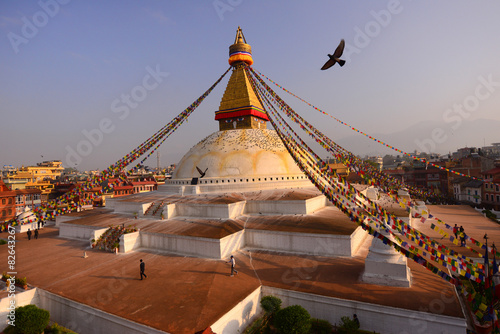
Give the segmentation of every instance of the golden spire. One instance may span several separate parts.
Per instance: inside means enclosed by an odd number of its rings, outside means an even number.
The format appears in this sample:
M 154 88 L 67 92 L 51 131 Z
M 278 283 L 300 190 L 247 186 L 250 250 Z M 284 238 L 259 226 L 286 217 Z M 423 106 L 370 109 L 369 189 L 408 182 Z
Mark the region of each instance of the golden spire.
M 251 46 L 247 44 L 241 28 L 238 27 L 234 43 L 229 48 L 229 64 L 234 68 L 220 103 L 219 110 L 215 112 L 216 116 L 215 118 L 219 123 L 219 130 L 248 129 L 265 129 L 268 119 L 267 114 L 261 104 L 252 88 L 250 81 L 244 67 L 253 64 L 251 52 Z

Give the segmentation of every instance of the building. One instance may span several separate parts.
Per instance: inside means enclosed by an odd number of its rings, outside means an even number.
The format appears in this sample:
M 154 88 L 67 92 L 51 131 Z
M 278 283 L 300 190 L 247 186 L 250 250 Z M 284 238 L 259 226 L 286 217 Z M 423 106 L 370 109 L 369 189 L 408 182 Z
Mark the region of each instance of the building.
M 15 202 L 16 214 L 19 214 L 23 212 L 27 209 L 33 210 L 35 208 L 41 205 L 41 191 L 37 189 L 21 189 L 19 190 L 15 190 L 16 200 Z
M 493 143 L 489 146 L 486 146 L 481 148 L 481 151 L 483 155 L 487 156 L 496 157 L 500 157 L 500 143 Z
M 466 177 L 462 177 L 460 178 L 456 178 L 453 180 L 454 198 L 458 201 L 463 203 L 470 204 L 477 206 L 482 203 L 482 192 L 483 180 L 477 180 Z
M 468 156 L 463 157 L 457 160 L 453 160 L 445 162 L 445 167 L 456 172 L 469 176 L 476 178 L 483 178 L 482 172 L 490 169 L 494 167 L 494 160 L 490 158 L 479 155 L 474 153 Z M 448 178 L 448 188 L 450 196 L 454 196 L 454 181 L 463 177 L 452 172 L 448 172 L 447 176 Z
M 35 166 L 31 166 L 25 167 L 20 170 L 26 171 L 32 174 L 32 178 L 34 182 L 43 181 L 53 181 L 60 177 L 64 170 L 64 168 L 61 161 L 57 160 L 50 161 L 46 161 L 39 163 Z
M 16 214 L 16 192 L 9 189 L 1 179 L 0 182 L 0 224 L 8 220 L 15 218 Z
M 488 208 L 500 211 L 500 160 L 495 160 L 495 168 L 493 168 L 483 172 L 484 180 L 483 189 L 484 193 L 483 200 L 483 204 Z
M 30 182 L 33 182 L 33 176 L 30 172 L 26 171 L 10 171 L 7 173 L 5 173 L 2 180 L 8 188 L 12 190 L 25 189 L 27 184 Z

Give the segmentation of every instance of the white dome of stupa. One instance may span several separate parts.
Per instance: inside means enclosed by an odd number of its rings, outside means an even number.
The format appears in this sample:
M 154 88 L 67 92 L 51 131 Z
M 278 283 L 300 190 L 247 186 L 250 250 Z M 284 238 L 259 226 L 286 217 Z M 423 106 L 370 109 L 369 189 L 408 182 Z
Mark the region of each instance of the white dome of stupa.
M 202 171 L 206 171 L 205 178 L 233 177 L 253 177 L 279 175 L 292 175 L 303 174 L 300 170 L 274 130 L 264 129 L 240 129 L 236 130 L 216 131 L 198 143 L 187 152 L 178 164 L 174 173 L 172 179 L 180 179 L 200 177 L 197 167 Z

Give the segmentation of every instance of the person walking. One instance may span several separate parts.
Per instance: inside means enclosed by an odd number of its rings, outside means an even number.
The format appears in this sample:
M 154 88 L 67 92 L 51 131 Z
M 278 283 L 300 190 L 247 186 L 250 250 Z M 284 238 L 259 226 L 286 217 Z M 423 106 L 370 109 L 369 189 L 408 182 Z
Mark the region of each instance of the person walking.
M 35 229 L 34 234 L 34 239 L 38 239 L 39 232 L 38 229 Z
M 360 328 L 360 324 L 359 320 L 356 313 L 355 315 L 354 313 L 353 318 L 353 320 L 356 324 L 358 330 Z
M 145 261 L 144 263 L 142 259 L 140 259 L 140 272 L 141 280 L 143 280 L 143 275 L 146 279 L 147 277 L 148 276 L 144 273 L 145 269 Z
M 32 239 L 31 238 L 32 233 L 30 229 L 29 228 L 27 232 L 28 240 Z
M 455 236 L 456 240 L 458 237 L 458 227 L 456 223 L 455 226 L 453 228 L 453 232 Z
M 463 226 L 460 226 L 459 230 L 460 234 L 459 232 L 461 244 L 460 246 L 462 247 L 466 246 L 466 233 L 465 235 Z
M 231 264 L 231 272 L 230 276 L 232 277 L 235 275 L 233 274 L 238 274 L 238 272 L 235 268 L 235 260 L 233 255 L 231 255 L 230 260 L 227 262 Z

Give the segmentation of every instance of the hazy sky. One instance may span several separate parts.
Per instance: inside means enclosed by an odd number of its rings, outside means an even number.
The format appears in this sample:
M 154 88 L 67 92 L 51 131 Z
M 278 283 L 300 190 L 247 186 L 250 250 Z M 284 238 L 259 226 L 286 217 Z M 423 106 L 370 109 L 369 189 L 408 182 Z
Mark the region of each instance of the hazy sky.
M 459 131 L 465 131 L 467 122 L 482 119 L 500 121 L 500 26 L 498 1 L 264 1 L 237 0 L 197 1 L 120 1 L 46 0 L 32 1 L 2 0 L 0 4 L 0 111 L 0 165 L 31 165 L 43 160 L 58 159 L 81 170 L 107 167 L 141 143 L 194 101 L 228 68 L 228 46 L 233 43 L 237 27 L 241 26 L 247 41 L 252 47 L 255 68 L 293 92 L 340 119 L 368 133 L 389 134 L 427 122 L 433 126 L 412 141 L 414 147 L 400 147 L 405 150 L 422 149 L 434 145 L 436 151 L 447 151 L 450 146 L 462 147 Z M 227 82 L 228 76 L 212 93 L 183 126 L 165 142 L 160 150 L 162 165 L 178 162 L 184 153 L 219 127 L 214 117 Z M 350 136 L 353 132 L 282 92 L 277 91 L 299 113 L 335 140 Z M 326 72 L 319 70 L 343 37 L 347 45 L 344 56 L 348 63 L 342 68 L 337 65 Z M 469 147 L 500 141 L 500 130 L 477 134 L 477 142 L 468 142 Z M 122 96 L 136 94 L 129 107 L 122 100 Z M 156 158 L 146 163 L 156 167 Z M 445 135 L 452 130 L 456 135 L 452 137 Z

